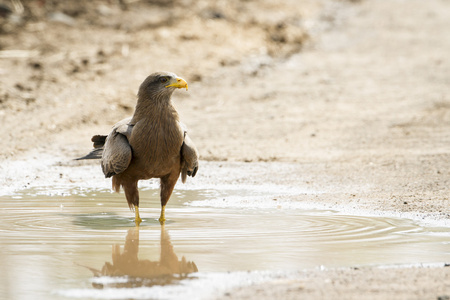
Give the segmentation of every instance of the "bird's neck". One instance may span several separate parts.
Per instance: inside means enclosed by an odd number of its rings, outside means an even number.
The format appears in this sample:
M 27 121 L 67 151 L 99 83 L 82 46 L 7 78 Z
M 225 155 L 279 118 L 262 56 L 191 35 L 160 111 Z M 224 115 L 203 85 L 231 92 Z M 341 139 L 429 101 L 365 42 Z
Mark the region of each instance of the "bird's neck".
M 165 119 L 170 118 L 168 119 L 173 119 L 178 122 L 179 116 L 169 96 L 169 99 L 154 99 L 150 100 L 144 99 L 138 99 L 138 101 L 135 110 L 131 123 L 135 124 L 138 121 L 144 119 L 153 120 L 157 120 L 162 118 Z

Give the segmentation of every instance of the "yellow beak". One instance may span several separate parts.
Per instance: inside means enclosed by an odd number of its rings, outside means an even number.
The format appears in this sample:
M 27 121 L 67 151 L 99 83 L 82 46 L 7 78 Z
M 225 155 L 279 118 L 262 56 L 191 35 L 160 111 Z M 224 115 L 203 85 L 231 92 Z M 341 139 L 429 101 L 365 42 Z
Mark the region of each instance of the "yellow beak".
M 176 82 L 170 84 L 164 87 L 166 87 L 166 88 L 170 87 L 181 88 L 186 88 L 186 90 L 188 90 L 188 86 L 187 82 L 183 79 L 179 77 L 177 77 L 176 80 Z

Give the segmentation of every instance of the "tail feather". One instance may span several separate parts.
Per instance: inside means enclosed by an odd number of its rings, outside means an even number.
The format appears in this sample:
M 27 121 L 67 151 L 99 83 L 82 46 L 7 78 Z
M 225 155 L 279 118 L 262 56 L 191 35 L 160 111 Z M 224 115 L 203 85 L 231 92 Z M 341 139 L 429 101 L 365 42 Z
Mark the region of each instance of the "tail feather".
M 92 150 L 90 153 L 82 157 L 74 159 L 77 160 L 94 159 L 101 159 L 103 151 L 103 148 L 99 148 Z
M 118 177 L 114 176 L 112 178 L 112 188 L 115 192 L 119 193 L 120 191 L 121 183 Z
M 92 137 L 91 140 L 94 144 L 93 145 L 94 148 L 98 148 L 103 147 L 106 141 L 107 136 L 105 135 L 96 135 Z
M 91 138 L 91 140 L 94 144 L 93 145 L 94 148 L 90 153 L 85 156 L 75 159 L 76 160 L 95 159 L 100 159 L 102 156 L 104 144 L 105 144 L 107 136 L 105 135 L 96 135 Z

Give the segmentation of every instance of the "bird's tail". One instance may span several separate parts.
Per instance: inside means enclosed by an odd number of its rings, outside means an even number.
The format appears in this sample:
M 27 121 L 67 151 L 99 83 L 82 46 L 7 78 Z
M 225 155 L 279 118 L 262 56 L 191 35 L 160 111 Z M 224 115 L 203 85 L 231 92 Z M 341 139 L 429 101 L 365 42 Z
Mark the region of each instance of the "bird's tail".
M 102 156 L 104 144 L 105 144 L 107 136 L 105 135 L 96 135 L 91 138 L 91 140 L 94 144 L 93 145 L 94 149 L 88 154 L 82 157 L 76 159 L 76 160 L 95 159 L 100 159 Z
M 96 159 L 100 159 L 102 156 L 103 151 L 103 147 L 101 148 L 93 149 L 90 153 L 82 157 L 77 158 L 74 160 L 79 160 Z

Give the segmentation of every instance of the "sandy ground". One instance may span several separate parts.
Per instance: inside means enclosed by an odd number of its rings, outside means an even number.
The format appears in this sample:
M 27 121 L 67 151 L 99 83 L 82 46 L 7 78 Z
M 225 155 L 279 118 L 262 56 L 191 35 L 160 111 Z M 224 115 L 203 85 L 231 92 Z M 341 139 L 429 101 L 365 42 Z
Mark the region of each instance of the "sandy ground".
M 275 280 L 267 284 L 249 287 L 230 292 L 220 299 L 432 299 L 441 300 L 448 299 L 448 283 L 450 279 L 450 273 L 444 268 L 415 267 L 407 269 L 407 277 L 404 268 L 397 269 L 389 268 L 357 268 L 326 270 L 309 270 L 300 275 L 302 279 L 285 279 Z
M 376 1 L 291 1 L 275 4 L 270 1 L 180 1 L 173 0 L 164 5 L 162 1 L 123 3 L 123 7 L 103 1 L 86 2 L 83 6 L 45 6 L 42 2 L 24 1 L 25 12 L 2 19 L 2 32 L 0 36 L 0 138 L 3 142 L 0 151 L 0 182 L 5 192 L 37 183 L 84 182 L 82 170 L 93 176 L 94 165 L 85 162 L 75 163 L 68 160 L 86 153 L 91 148 L 90 135 L 107 132 L 112 124 L 133 112 L 137 88 L 146 75 L 157 70 L 170 70 L 187 79 L 190 84 L 189 92 L 179 91 L 173 97 L 202 157 L 199 181 L 259 184 L 270 183 L 296 186 L 322 192 L 295 196 L 291 200 L 313 205 L 351 211 L 402 216 L 449 225 L 450 150 L 450 3 L 444 0 Z M 436 299 L 450 297 L 450 268 L 441 266 L 429 267 L 371 268 L 307 271 L 302 279 L 282 280 L 229 292 L 223 298 L 244 299 L 357 299 Z

